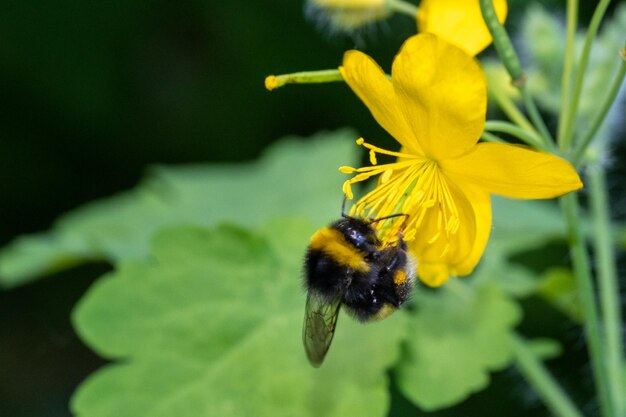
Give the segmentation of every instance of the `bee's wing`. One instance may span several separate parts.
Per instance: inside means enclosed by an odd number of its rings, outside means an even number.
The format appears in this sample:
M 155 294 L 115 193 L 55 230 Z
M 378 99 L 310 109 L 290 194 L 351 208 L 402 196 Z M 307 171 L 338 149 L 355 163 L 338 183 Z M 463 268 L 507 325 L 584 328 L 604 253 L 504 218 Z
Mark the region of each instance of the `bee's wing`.
M 311 365 L 317 368 L 321 365 L 333 339 L 341 302 L 340 298 L 338 297 L 330 301 L 310 292 L 307 297 L 303 327 L 303 341 L 306 353 Z

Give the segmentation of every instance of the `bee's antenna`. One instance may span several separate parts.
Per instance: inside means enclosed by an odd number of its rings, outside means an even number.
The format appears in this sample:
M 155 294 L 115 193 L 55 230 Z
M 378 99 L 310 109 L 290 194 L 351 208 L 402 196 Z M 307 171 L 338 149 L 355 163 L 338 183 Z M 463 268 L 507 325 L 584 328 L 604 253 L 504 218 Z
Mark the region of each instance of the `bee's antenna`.
M 385 220 L 392 218 L 404 216 L 405 218 L 405 222 L 410 216 L 411 215 L 404 213 L 395 213 L 397 214 L 392 214 L 390 215 L 377 218 L 370 220 L 369 224 L 372 224 L 380 221 Z
M 350 216 L 345 213 L 345 207 L 347 199 L 347 198 L 344 194 L 344 197 L 341 208 L 341 216 L 344 218 L 350 218 Z
M 369 225 L 374 223 L 392 218 L 405 216 L 405 222 L 410 216 L 410 215 L 406 213 L 395 213 L 397 214 L 393 214 L 381 217 L 376 218 L 369 221 Z M 346 200 L 347 202 L 347 198 L 344 194 L 344 197 L 341 208 L 341 216 L 344 218 L 352 218 L 350 215 L 346 214 L 345 210 Z

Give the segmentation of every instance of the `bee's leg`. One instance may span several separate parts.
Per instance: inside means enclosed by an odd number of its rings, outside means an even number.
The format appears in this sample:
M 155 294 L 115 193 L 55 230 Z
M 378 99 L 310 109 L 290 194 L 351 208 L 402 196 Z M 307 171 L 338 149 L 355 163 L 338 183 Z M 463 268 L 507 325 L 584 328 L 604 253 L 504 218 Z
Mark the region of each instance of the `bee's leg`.
M 407 250 L 407 245 L 403 238 L 403 229 L 400 229 L 398 232 L 398 244 L 397 246 L 401 249 L 405 251 Z
M 407 260 L 405 251 L 406 245 L 405 241 L 401 241 L 402 245 L 402 250 L 399 250 L 398 247 L 390 247 L 384 250 L 381 262 L 386 266 L 380 272 L 386 274 L 392 271 L 394 271 L 400 268 L 404 268 Z

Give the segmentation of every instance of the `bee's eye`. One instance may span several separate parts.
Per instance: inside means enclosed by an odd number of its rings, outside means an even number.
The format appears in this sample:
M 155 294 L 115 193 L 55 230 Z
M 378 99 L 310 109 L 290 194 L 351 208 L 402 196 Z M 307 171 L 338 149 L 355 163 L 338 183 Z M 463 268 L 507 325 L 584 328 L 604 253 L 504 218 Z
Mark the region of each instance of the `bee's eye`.
M 351 230 L 348 236 L 349 238 L 356 247 L 360 247 L 365 243 L 368 241 L 368 237 L 356 230 Z
M 367 240 L 367 239 L 364 235 L 356 233 L 355 234 L 353 237 L 355 242 L 357 246 L 360 246 L 364 244 Z

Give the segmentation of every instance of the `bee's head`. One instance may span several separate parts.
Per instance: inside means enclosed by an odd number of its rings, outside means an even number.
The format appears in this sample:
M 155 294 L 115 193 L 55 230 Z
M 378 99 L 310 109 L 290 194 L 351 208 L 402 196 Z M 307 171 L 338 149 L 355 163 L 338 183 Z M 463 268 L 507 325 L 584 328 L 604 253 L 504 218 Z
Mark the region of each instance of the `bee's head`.
M 367 251 L 376 247 L 380 246 L 380 242 L 373 227 L 368 219 L 362 219 L 346 216 L 334 223 L 331 227 L 341 232 L 348 242 L 352 243 L 356 248 Z

